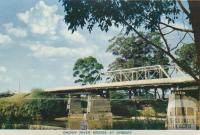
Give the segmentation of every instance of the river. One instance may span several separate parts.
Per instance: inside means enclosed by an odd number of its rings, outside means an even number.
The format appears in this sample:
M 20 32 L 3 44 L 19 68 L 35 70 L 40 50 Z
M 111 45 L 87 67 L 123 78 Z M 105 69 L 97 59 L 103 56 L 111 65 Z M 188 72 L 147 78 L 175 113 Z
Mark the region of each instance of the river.
M 3 129 L 59 129 L 57 130 L 64 129 L 62 130 L 71 129 L 112 129 L 116 130 L 119 129 L 123 130 L 124 129 L 130 130 L 137 129 L 135 130 L 143 129 L 141 130 L 148 129 L 165 129 L 165 121 L 163 120 L 155 120 L 145 119 L 141 120 L 137 119 L 121 118 L 114 118 L 111 120 L 95 120 L 85 121 L 79 120 L 73 119 L 75 120 L 61 119 L 48 121 L 46 120 L 40 120 L 29 122 L 14 123 L 16 122 L 9 123 L 11 122 L 4 123 L 0 123 L 0 128 Z

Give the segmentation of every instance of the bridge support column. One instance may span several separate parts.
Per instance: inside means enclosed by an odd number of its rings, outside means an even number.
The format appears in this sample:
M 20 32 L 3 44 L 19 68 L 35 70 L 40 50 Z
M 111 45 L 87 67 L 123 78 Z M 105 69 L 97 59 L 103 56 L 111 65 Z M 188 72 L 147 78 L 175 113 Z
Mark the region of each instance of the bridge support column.
M 68 117 L 70 114 L 70 109 L 71 101 L 71 97 L 69 93 L 68 95 L 68 100 L 67 105 L 67 109 Z
M 92 96 L 88 95 L 87 104 L 87 113 L 90 113 L 91 111 L 91 97 Z
M 155 88 L 154 91 L 154 98 L 157 99 L 157 88 Z

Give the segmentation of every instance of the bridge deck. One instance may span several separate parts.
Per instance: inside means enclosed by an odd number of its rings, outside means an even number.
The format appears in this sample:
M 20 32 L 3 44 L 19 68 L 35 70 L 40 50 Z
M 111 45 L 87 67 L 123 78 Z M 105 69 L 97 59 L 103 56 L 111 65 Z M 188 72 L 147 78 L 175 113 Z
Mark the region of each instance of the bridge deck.
M 158 87 L 174 85 L 180 84 L 195 83 L 195 80 L 191 77 L 176 77 L 172 78 L 163 78 L 159 79 L 143 80 L 127 81 L 121 82 L 103 83 L 95 84 L 91 85 L 79 86 L 71 86 L 48 89 L 45 89 L 46 92 L 52 92 L 59 93 L 72 92 L 89 91 L 107 90 L 115 90 L 132 88 L 147 87 Z

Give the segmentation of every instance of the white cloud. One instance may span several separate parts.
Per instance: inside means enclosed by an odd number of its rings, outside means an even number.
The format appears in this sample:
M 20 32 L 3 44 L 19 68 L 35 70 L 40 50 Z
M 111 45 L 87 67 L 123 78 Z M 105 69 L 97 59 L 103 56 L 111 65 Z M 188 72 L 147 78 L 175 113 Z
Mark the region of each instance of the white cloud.
M 7 35 L 5 35 L 0 33 L 0 45 L 5 45 L 11 42 L 13 40 Z
M 71 32 L 66 30 L 67 29 L 62 29 L 61 28 L 60 33 L 65 39 L 73 41 L 79 43 L 83 44 L 86 43 L 86 40 L 83 35 L 82 35 L 78 32 L 77 31 L 72 34 Z
M 17 37 L 26 37 L 27 35 L 26 31 L 24 29 L 20 28 L 15 28 L 12 23 L 8 23 L 3 25 L 7 33 L 13 35 Z
M 74 32 L 72 35 L 71 31 L 69 31 L 68 32 L 67 27 L 63 20 L 63 16 L 57 14 L 57 9 L 58 9 L 57 5 L 48 6 L 44 1 L 39 1 L 36 5 L 29 10 L 22 13 L 17 14 L 17 17 L 28 26 L 29 29 L 30 27 L 31 32 L 35 34 L 40 34 L 45 35 L 53 40 L 55 40 L 61 38 L 74 42 L 81 43 L 86 43 L 86 41 L 85 37 L 78 32 Z
M 6 73 L 7 72 L 7 68 L 4 66 L 0 66 L 0 72 Z
M 116 33 L 110 30 L 105 37 L 105 33 L 100 31 L 94 31 L 94 34 L 90 34 L 85 31 L 77 31 L 72 34 L 71 35 L 71 31 L 68 31 L 63 19 L 64 15 L 57 10 L 57 5 L 47 5 L 46 2 L 40 0 L 36 2 L 36 5 L 31 5 L 33 7 L 20 13 L 16 13 L 18 18 L 13 22 L 11 17 L 11 23 L 4 24 L 2 30 L 4 33 L 0 34 L 0 44 L 12 44 L 11 48 L 15 50 L 15 56 L 26 56 L 28 55 L 33 57 L 26 57 L 22 60 L 21 57 L 16 57 L 16 60 L 13 64 L 15 68 L 7 70 L 6 68 L 0 68 L 0 84 L 2 87 L 2 89 L 10 87 L 18 87 L 9 84 L 14 84 L 18 82 L 16 78 L 23 78 L 29 76 L 29 79 L 23 80 L 27 83 L 23 83 L 23 88 L 28 89 L 33 87 L 60 86 L 68 84 L 73 84 L 73 77 L 71 73 L 73 68 L 74 63 L 77 58 L 91 55 L 95 57 L 104 64 L 109 63 L 110 59 L 105 52 L 105 49 L 107 44 L 107 39 Z M 16 65 L 16 61 L 21 63 L 25 63 L 23 67 Z M 9 56 L 10 50 L 5 50 L 8 52 L 3 52 L 5 56 Z M 41 64 L 41 68 L 34 68 L 36 64 Z M 6 62 L 12 59 L 11 57 L 7 57 Z M 46 77 L 41 81 L 41 75 Z M 33 59 L 34 56 L 39 59 Z M 19 21 L 22 23 L 14 23 Z M 39 80 L 36 83 L 35 80 Z M 59 81 L 54 81 L 55 79 Z M 55 70 L 52 69 L 59 69 Z M 53 80 L 54 82 L 52 85 Z
M 74 48 L 60 47 L 46 46 L 48 45 L 37 43 L 32 43 L 25 45 L 32 51 L 34 56 L 39 57 L 50 57 L 67 56 L 77 56 L 81 57 L 83 56 L 92 55 L 94 52 L 95 51 L 91 48 Z
M 36 5 L 29 10 L 22 13 L 17 14 L 17 17 L 26 24 L 27 24 L 33 33 L 40 34 L 50 34 L 54 35 L 55 34 L 56 24 L 57 26 L 59 19 L 60 21 L 61 16 L 56 14 L 57 9 L 57 5 L 49 6 L 44 3 L 44 1 L 39 1 Z

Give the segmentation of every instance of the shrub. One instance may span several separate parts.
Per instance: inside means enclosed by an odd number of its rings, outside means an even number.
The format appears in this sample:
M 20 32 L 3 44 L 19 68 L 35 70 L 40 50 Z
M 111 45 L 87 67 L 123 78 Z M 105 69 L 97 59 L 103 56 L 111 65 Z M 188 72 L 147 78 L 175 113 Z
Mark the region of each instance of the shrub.
M 148 117 L 152 117 L 156 115 L 156 114 L 155 110 L 151 107 L 144 107 L 143 111 L 142 112 L 144 116 Z
M 2 98 L 0 100 L 0 122 L 12 123 L 14 122 L 15 123 L 28 122 L 34 119 L 39 119 L 37 118 L 46 119 L 53 119 L 56 117 L 67 115 L 66 112 L 66 102 L 63 100 L 56 100 L 57 96 L 51 94 L 47 94 L 45 93 L 40 89 L 34 89 L 30 95 L 16 95 L 12 97 Z

